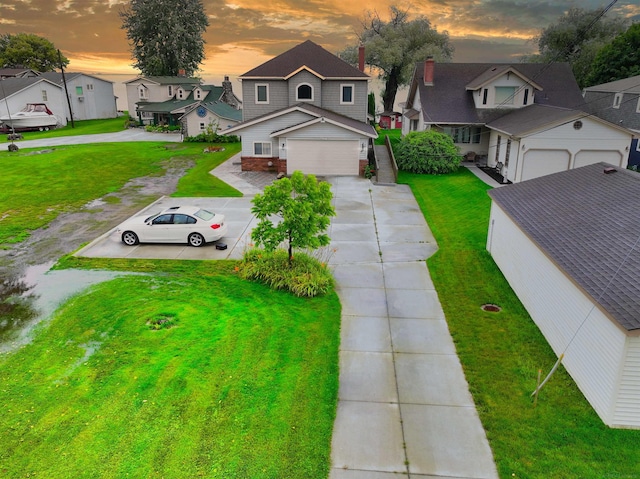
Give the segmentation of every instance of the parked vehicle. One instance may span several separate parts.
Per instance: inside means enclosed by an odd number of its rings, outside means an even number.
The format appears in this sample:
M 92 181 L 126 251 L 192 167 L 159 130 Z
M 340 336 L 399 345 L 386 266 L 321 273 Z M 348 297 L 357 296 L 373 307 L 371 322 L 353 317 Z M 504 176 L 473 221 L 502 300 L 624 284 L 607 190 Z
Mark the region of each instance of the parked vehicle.
M 18 112 L 0 117 L 0 122 L 2 123 L 3 129 L 17 131 L 38 130 L 42 131 L 57 127 L 56 126 L 59 122 L 58 118 L 49 109 L 45 103 L 28 103 L 24 109 Z
M 207 243 L 216 241 L 223 237 L 227 232 L 224 215 L 215 213 L 193 206 L 175 206 L 150 216 L 143 216 L 135 217 L 121 224 L 117 229 L 123 243 L 129 246 L 133 246 L 141 243 L 186 243 L 195 247 L 202 246 Z

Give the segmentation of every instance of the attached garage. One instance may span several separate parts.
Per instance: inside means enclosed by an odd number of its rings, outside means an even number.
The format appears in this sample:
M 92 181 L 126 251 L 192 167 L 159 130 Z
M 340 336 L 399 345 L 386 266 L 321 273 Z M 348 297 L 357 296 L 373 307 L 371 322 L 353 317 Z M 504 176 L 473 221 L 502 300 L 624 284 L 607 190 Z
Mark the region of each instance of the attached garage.
M 359 175 L 359 140 L 338 140 L 298 139 L 290 139 L 286 141 L 287 147 L 287 174 L 289 175 L 297 170 L 316 175 Z
M 523 158 L 522 167 L 522 181 L 550 174 L 568 170 L 570 162 L 570 153 L 565 150 L 528 150 Z

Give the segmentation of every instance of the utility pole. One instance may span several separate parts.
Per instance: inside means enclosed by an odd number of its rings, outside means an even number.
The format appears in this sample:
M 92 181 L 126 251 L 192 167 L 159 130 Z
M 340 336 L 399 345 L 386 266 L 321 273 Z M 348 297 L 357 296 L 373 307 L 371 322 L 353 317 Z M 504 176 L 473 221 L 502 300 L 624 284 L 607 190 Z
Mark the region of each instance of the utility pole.
M 58 58 L 61 71 L 62 75 L 63 84 L 64 84 L 65 93 L 67 100 L 68 108 L 69 108 L 71 124 L 72 128 L 75 128 L 70 98 L 68 90 L 64 71 L 64 67 L 62 61 L 60 50 L 59 49 L 57 50 L 58 54 Z

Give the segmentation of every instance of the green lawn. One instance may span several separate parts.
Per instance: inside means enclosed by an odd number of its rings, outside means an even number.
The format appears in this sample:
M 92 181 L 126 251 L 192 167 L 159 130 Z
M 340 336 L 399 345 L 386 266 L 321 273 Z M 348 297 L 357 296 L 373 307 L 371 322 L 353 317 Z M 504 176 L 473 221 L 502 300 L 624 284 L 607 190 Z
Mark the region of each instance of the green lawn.
M 637 451 L 640 440 L 640 431 L 610 429 L 603 424 L 564 369 L 560 368 L 540 394 L 536 408 L 529 394 L 535 389 L 538 369 L 546 374 L 556 361 L 556 357 L 485 249 L 490 203 L 486 185 L 462 167 L 457 174 L 436 176 L 400 174 L 399 181 L 410 185 L 441 249 L 429 260 L 428 265 L 472 393 L 496 459 L 500 478 L 640 478 L 640 463 Z M 499 313 L 484 312 L 479 307 L 486 303 L 496 303 L 504 309 Z
M 70 121 L 65 127 L 58 128 L 48 131 L 41 131 L 25 132 L 21 133 L 25 140 L 81 135 L 118 132 L 123 131 L 128 123 L 128 117 L 125 111 L 125 116 L 109 119 L 75 121 L 73 128 Z M 20 141 L 15 142 L 20 146 Z
M 392 145 L 399 141 L 402 136 L 401 129 L 383 129 L 378 131 L 378 137 L 375 141 L 375 145 L 385 145 L 385 136 L 389 136 Z
M 188 158 L 196 162 L 196 166 L 189 171 L 179 186 L 177 194 L 185 197 L 184 191 L 202 196 L 242 196 L 238 191 L 210 175 L 209 171 L 239 150 L 239 144 L 225 144 L 226 151 L 204 154 L 203 150 L 206 145 L 202 143 L 180 143 L 130 142 L 81 145 L 34 149 L 21 149 L 17 152 L 0 151 L 0 168 L 3 173 L 0 177 L 0 244 L 20 242 L 28 236 L 30 230 L 45 226 L 63 212 L 79 209 L 88 202 L 118 190 L 131 178 L 161 173 L 163 164 L 174 158 Z M 48 151 L 37 155 L 33 151 Z
M 41 327 L 33 342 L 15 352 L 0 356 L 0 438 L 0 468 L 2 478 L 181 478 L 261 479 L 274 478 L 324 479 L 328 476 L 331 435 L 337 395 L 340 307 L 336 294 L 309 300 L 270 290 L 264 286 L 240 280 L 233 272 L 234 262 L 83 260 L 71 258 L 65 266 L 96 267 L 153 273 L 140 276 L 127 276 L 101 284 L 65 303 L 46 326 Z M 155 329 L 154 322 L 168 327 Z

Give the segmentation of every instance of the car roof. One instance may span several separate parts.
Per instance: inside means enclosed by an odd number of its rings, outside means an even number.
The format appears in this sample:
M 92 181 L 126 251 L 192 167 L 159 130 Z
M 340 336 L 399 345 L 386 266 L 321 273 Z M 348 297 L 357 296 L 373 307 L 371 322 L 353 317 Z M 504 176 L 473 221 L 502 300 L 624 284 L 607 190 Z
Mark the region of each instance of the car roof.
M 173 213 L 194 215 L 195 213 L 201 209 L 200 207 L 192 206 L 174 206 L 166 209 L 161 212 L 161 214 Z

